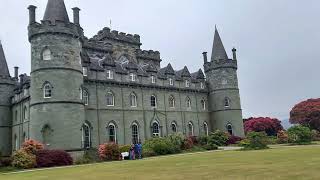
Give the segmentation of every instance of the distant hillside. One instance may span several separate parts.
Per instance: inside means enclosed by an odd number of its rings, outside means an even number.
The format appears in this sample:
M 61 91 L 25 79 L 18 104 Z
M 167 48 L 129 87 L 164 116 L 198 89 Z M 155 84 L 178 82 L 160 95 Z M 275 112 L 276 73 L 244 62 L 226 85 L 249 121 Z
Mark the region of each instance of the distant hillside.
M 294 125 L 290 123 L 289 120 L 290 119 L 283 119 L 285 120 L 281 120 L 281 123 L 284 129 L 286 129 L 286 130 L 293 126 Z

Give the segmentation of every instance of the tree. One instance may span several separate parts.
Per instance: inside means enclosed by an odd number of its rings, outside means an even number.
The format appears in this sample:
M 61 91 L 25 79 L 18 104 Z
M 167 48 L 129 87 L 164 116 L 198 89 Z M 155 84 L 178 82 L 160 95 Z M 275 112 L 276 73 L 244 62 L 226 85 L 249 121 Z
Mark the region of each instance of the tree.
M 276 136 L 278 132 L 278 131 L 283 130 L 283 128 L 280 121 L 279 120 L 275 118 L 265 117 L 260 117 L 256 118 L 252 117 L 248 119 L 245 119 L 244 122 L 244 127 L 245 133 L 252 132 L 252 131 L 257 132 L 264 132 L 269 136 Z
M 290 112 L 290 123 L 294 124 L 298 124 L 309 127 L 309 128 L 314 129 L 320 131 L 320 98 L 316 99 L 309 99 L 305 101 L 299 103 L 294 106 Z

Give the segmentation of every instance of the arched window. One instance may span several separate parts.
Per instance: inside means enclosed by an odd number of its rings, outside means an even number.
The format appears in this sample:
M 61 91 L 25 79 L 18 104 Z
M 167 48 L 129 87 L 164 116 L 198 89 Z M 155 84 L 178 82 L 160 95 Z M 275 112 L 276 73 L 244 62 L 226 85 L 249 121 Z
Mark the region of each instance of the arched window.
M 14 136 L 14 142 L 15 142 L 14 146 L 14 150 L 18 150 L 19 148 L 18 139 L 16 133 Z
M 109 142 L 117 142 L 117 135 L 116 128 L 115 124 L 111 123 L 110 123 L 108 127 L 109 137 Z
M 106 71 L 107 75 L 106 74 L 107 78 L 108 79 L 113 79 L 114 78 L 113 71 L 112 70 L 108 70 Z
M 45 83 L 43 87 L 43 90 L 44 98 L 51 98 L 52 96 L 52 87 L 50 83 Z
M 83 101 L 85 105 L 88 105 L 89 103 L 89 95 L 87 91 L 85 90 L 83 90 Z
M 156 96 L 153 95 L 150 97 L 150 101 L 151 107 L 157 107 L 157 101 Z
M 205 121 L 203 125 L 204 131 L 206 136 L 210 135 L 209 134 L 209 132 L 208 125 Z
M 169 85 L 172 86 L 174 85 L 174 82 L 172 78 L 169 78 Z
M 24 111 L 23 115 L 24 117 L 23 118 L 25 122 L 28 118 L 28 111 L 26 106 L 24 107 Z
M 133 123 L 132 126 L 132 142 L 133 144 L 137 144 L 139 141 L 139 127 L 137 123 Z
M 152 123 L 152 136 L 155 137 L 160 137 L 160 127 L 159 123 L 155 121 L 155 122 Z
M 131 93 L 130 96 L 130 106 L 133 107 L 137 107 L 137 96 L 133 93 Z
M 194 129 L 193 124 L 194 123 L 190 122 L 188 124 L 188 135 L 190 136 L 194 136 Z
M 52 59 L 52 55 L 50 49 L 47 48 L 43 50 L 42 56 L 43 60 L 47 61 Z
M 187 97 L 186 100 L 186 105 L 187 109 L 191 109 L 191 101 L 189 97 Z
M 227 132 L 231 135 L 233 135 L 233 128 L 231 123 L 228 123 L 226 127 L 227 128 Z
M 172 96 L 170 96 L 169 99 L 169 106 L 170 108 L 174 108 L 175 106 L 175 98 Z
M 26 132 L 24 132 L 23 135 L 24 142 L 26 142 L 28 139 L 26 135 Z
M 172 132 L 175 133 L 177 132 L 177 126 L 175 122 L 172 122 L 171 127 Z
M 185 80 L 185 87 L 190 87 L 190 81 L 189 80 Z
M 230 107 L 230 100 L 227 96 L 224 100 L 224 105 L 226 108 Z
M 136 74 L 132 73 L 129 74 L 130 78 L 130 79 L 132 82 L 136 81 Z
M 203 110 L 206 110 L 206 101 L 205 100 L 201 100 L 201 106 Z
M 91 131 L 89 125 L 85 123 L 84 125 L 83 123 L 82 130 L 82 137 L 83 147 L 87 149 L 90 148 L 91 148 Z
M 156 79 L 155 76 L 151 76 L 151 83 L 154 84 L 156 83 Z
M 106 100 L 107 106 L 114 106 L 114 96 L 112 92 L 108 92 L 106 96 Z

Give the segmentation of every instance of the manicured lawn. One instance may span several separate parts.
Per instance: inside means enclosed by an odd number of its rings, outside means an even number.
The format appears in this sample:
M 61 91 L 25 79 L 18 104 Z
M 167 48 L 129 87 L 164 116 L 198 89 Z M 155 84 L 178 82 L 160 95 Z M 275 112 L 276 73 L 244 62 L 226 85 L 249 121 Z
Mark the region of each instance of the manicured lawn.
M 0 175 L 1 180 L 78 180 L 111 179 L 118 180 L 124 179 L 129 180 L 133 179 L 142 180 L 156 179 L 161 180 L 169 179 L 176 180 L 187 180 L 192 179 L 197 180 L 208 179 L 206 180 L 221 179 L 243 180 L 284 179 L 296 180 L 307 179 L 319 179 L 320 175 L 320 145 L 312 145 L 310 146 L 287 147 L 257 151 L 227 151 L 205 152 L 193 154 L 185 154 L 173 156 L 151 158 L 143 160 L 105 163 L 75 167 L 45 170 L 6 175 Z

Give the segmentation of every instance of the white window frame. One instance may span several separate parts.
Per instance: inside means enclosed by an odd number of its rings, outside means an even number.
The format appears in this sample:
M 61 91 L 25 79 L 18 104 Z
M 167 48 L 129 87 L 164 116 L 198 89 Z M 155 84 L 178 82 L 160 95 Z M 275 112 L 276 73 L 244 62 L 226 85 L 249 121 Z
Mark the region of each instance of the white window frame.
M 131 93 L 130 96 L 130 106 L 133 107 L 137 107 L 137 95 L 136 97 L 135 93 Z
M 172 122 L 171 125 L 171 130 L 173 133 L 177 133 L 177 124 L 174 122 Z M 175 128 L 175 132 L 173 129 L 173 125 Z
M 46 83 L 43 87 L 43 96 L 45 99 L 49 99 L 52 98 L 52 87 L 50 83 Z
M 42 53 L 42 58 L 44 61 L 48 61 L 52 60 L 52 53 L 50 49 L 49 48 L 45 48 Z
M 86 148 L 91 148 L 91 131 L 90 126 L 86 123 L 84 123 L 82 129 L 82 137 L 83 147 Z M 89 143 L 88 141 L 89 146 L 87 147 L 85 147 L 85 132 L 84 125 L 87 129 L 88 127 L 88 133 Z
M 172 78 L 169 78 L 169 85 L 172 86 L 174 85 L 174 82 Z
M 82 91 L 83 95 L 83 99 L 84 105 L 87 105 L 85 106 L 89 105 L 89 94 L 86 90 L 82 90 L 83 92 Z
M 114 75 L 112 70 L 108 70 L 106 71 L 107 75 L 107 79 L 114 79 Z
M 206 102 L 203 98 L 201 101 L 202 110 L 206 110 Z
M 161 137 L 161 129 L 160 125 L 158 121 L 154 121 L 152 124 L 152 137 Z M 159 132 L 155 132 L 155 127 L 154 129 L 155 125 L 154 127 L 155 123 L 157 126 L 157 131 Z
M 188 136 L 194 136 L 194 129 L 193 124 L 194 123 L 190 122 L 188 124 Z M 191 134 L 190 131 L 190 126 L 191 128 Z
M 114 104 L 115 100 L 114 98 L 115 98 L 113 93 L 111 92 L 107 92 L 106 99 L 106 103 L 108 107 L 112 107 L 115 106 L 115 102 Z M 111 98 L 112 96 L 112 104 L 108 104 L 108 98 L 109 94 Z
M 151 95 L 150 100 L 150 105 L 152 108 L 156 108 L 157 106 L 157 97 L 155 95 Z M 151 98 L 154 98 L 154 107 L 153 104 L 153 99 Z
M 189 110 L 192 108 L 191 105 L 192 107 L 191 100 L 188 96 L 186 100 L 186 106 L 188 110 L 189 108 Z
M 171 108 L 175 108 L 175 100 L 174 96 L 170 96 L 169 99 L 169 107 Z M 172 103 L 171 104 L 171 102 L 172 102 Z
M 113 141 L 110 141 L 111 137 L 110 139 L 111 136 L 110 131 L 111 128 L 109 127 L 113 127 L 114 131 L 114 136 L 113 134 L 114 138 L 114 141 L 113 142 L 116 143 L 117 141 L 117 131 L 116 127 L 114 123 L 109 123 L 108 128 L 108 141 L 111 142 Z
M 230 106 L 230 99 L 227 97 L 225 97 L 224 100 L 224 106 L 225 108 L 229 108 Z
M 133 82 L 137 81 L 136 80 L 136 74 L 132 73 L 130 73 L 129 77 L 130 75 L 130 80 Z
M 156 83 L 156 79 L 155 76 L 152 75 L 151 78 L 151 83 L 154 84 Z
M 28 110 L 26 106 L 24 106 L 23 114 L 24 118 L 23 116 L 24 121 L 27 121 L 28 117 Z
M 209 131 L 207 122 L 204 122 L 203 126 L 204 126 L 205 135 L 208 136 L 209 136 Z
M 88 68 L 87 67 L 83 67 L 83 76 L 86 77 L 88 76 Z
M 200 82 L 200 88 L 203 89 L 205 88 L 203 87 L 205 87 L 203 82 Z
M 190 86 L 190 81 L 189 80 L 185 80 L 185 87 L 189 88 Z
M 15 133 L 14 138 L 15 145 L 14 149 L 15 151 L 19 150 L 19 144 L 17 135 Z
M 230 135 L 233 135 L 233 125 L 230 123 L 228 123 L 226 127 L 227 131 Z M 231 130 L 231 133 L 228 131 Z M 231 127 L 231 129 L 228 128 Z
M 140 128 L 138 124 L 134 122 L 131 127 L 131 133 L 132 139 L 132 143 L 138 143 L 140 139 L 140 137 L 139 128 Z M 134 133 L 134 129 L 133 129 L 135 125 L 136 129 L 136 131 L 137 131 L 135 135 Z M 134 142 L 134 140 L 135 138 L 133 137 L 137 136 L 137 137 L 136 141 L 138 142 Z

